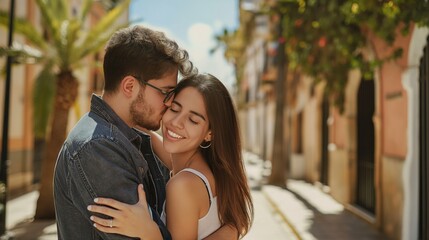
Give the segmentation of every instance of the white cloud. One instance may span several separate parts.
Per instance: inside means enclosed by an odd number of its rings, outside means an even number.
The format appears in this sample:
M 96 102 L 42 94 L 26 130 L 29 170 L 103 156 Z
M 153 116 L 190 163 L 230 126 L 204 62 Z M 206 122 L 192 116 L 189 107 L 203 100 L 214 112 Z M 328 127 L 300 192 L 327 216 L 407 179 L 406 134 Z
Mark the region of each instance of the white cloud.
M 225 24 L 221 21 L 218 19 L 216 19 L 213 24 L 214 28 L 215 33 L 216 32 L 220 32 L 224 30 L 225 26 Z
M 213 31 L 211 27 L 209 25 L 201 23 L 194 23 L 188 30 L 188 37 L 191 44 L 198 46 L 204 47 L 208 47 L 212 44 L 213 40 Z
M 183 39 L 181 39 L 177 36 L 168 28 L 158 26 L 143 22 L 144 23 L 139 23 L 136 25 L 140 25 L 154 30 L 163 32 L 167 37 L 177 42 L 180 47 L 186 49 L 187 49 L 186 45 Z
M 223 55 L 223 52 L 219 49 L 214 53 L 210 55 L 210 50 L 216 46 L 215 35 L 212 27 L 206 24 L 200 23 L 196 23 L 188 29 L 188 40 L 190 44 L 188 48 L 190 55 L 192 60 L 199 69 L 200 72 L 207 72 L 215 76 L 223 82 L 230 91 L 231 91 L 235 82 L 235 77 L 234 73 L 233 68 L 229 63 L 227 63 Z

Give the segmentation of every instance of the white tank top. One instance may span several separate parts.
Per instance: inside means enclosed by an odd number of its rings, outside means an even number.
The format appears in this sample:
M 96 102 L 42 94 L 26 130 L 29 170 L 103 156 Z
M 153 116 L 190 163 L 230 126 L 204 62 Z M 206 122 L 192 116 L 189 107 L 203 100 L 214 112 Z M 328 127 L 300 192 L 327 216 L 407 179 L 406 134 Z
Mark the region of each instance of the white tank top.
M 209 194 L 210 200 L 210 206 L 207 214 L 198 220 L 198 240 L 203 239 L 211 234 L 221 227 L 221 225 L 218 214 L 217 197 L 213 197 L 210 185 L 208 179 L 200 172 L 194 169 L 188 168 L 183 169 L 179 172 L 185 171 L 190 172 L 196 175 L 202 179 L 206 187 Z M 164 208 L 161 217 L 162 221 L 166 224 L 165 203 L 164 204 Z

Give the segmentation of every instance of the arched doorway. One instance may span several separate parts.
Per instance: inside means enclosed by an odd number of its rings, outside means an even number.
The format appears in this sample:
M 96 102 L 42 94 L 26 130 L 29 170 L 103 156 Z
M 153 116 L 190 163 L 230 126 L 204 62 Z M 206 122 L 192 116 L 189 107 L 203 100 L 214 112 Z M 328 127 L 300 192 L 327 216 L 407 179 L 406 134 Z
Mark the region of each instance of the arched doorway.
M 426 46 L 423 51 L 423 55 L 420 60 L 419 77 L 419 89 L 420 93 L 419 108 L 419 125 L 420 133 L 419 140 L 420 144 L 419 157 L 419 165 L 420 166 L 419 177 L 419 239 L 429 239 L 429 200 L 428 196 L 429 192 L 429 178 L 428 174 L 429 170 L 429 123 L 428 125 L 429 117 L 429 36 L 427 39 Z
M 321 106 L 322 109 L 321 114 L 321 128 L 322 132 L 321 137 L 321 157 L 320 178 L 320 182 L 324 185 L 328 186 L 328 178 L 329 154 L 328 150 L 329 140 L 329 128 L 328 124 L 329 116 L 329 101 L 326 93 L 324 95 Z
M 375 107 L 375 86 L 373 80 L 366 80 L 362 79 L 358 91 L 357 114 L 357 172 L 356 205 L 371 214 L 375 214 L 375 204 L 376 200 L 374 179 L 375 165 L 375 138 L 373 118 Z

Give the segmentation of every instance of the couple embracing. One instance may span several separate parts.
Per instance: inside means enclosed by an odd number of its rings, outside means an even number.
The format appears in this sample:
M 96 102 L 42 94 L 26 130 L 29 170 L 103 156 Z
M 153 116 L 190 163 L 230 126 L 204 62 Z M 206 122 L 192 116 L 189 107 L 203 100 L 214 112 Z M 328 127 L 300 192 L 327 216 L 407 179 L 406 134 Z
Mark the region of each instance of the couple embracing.
M 209 74 L 197 74 L 185 51 L 162 33 L 138 25 L 120 30 L 113 35 L 106 46 L 103 65 L 105 81 L 103 96 L 92 95 L 90 112 L 83 116 L 70 132 L 60 151 L 55 168 L 54 183 L 54 192 L 56 216 L 59 239 L 227 239 L 239 239 L 248 232 L 253 218 L 253 206 L 243 164 L 237 118 L 232 99 L 224 85 L 215 77 Z M 183 79 L 177 83 L 179 72 Z M 161 136 L 154 131 L 161 129 Z

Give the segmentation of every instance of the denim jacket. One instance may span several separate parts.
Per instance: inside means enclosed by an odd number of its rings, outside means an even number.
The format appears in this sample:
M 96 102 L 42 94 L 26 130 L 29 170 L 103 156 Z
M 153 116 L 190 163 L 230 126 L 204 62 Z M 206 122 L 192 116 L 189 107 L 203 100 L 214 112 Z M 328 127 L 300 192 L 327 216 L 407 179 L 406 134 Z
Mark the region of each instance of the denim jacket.
M 59 239 L 82 239 L 86 240 L 99 239 L 133 239 L 120 235 L 103 233 L 94 228 L 90 219 L 92 213 L 87 210 L 87 206 L 93 203 L 95 197 L 109 197 L 130 204 L 135 204 L 138 200 L 137 185 L 143 183 L 148 203 L 151 208 L 153 220 L 158 224 L 164 239 L 172 239 L 166 228 L 159 218 L 165 198 L 165 181 L 162 171 L 162 165 L 152 151 L 150 137 L 129 127 L 100 97 L 93 95 L 91 101 L 91 107 L 90 112 L 83 116 L 70 132 L 59 153 L 55 168 L 54 179 L 54 194 L 57 225 Z

